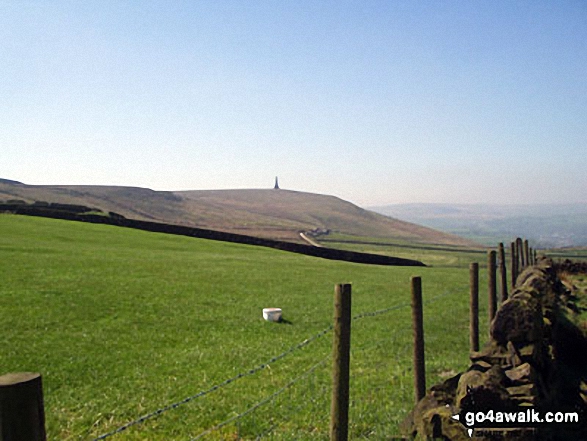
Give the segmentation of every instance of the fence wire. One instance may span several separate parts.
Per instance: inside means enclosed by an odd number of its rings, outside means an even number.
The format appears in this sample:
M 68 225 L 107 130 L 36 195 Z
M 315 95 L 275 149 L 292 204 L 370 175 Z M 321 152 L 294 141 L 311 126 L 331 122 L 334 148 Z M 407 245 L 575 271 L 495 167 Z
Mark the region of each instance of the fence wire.
M 255 367 L 240 373 L 226 380 L 196 394 L 185 398 L 180 401 L 167 405 L 143 416 L 135 420 L 129 422 L 112 431 L 95 438 L 93 441 L 98 441 L 103 440 L 126 430 L 132 427 L 180 406 L 211 393 L 239 380 L 239 379 L 253 375 L 261 371 L 266 368 L 271 364 L 300 349 L 308 345 L 312 342 L 323 336 L 333 329 L 333 324 L 313 336 L 306 339 L 282 353 Z
M 411 306 L 411 303 L 406 302 L 383 309 L 370 312 L 361 313 L 353 317 L 352 316 L 352 320 L 359 320 L 368 317 L 373 317 L 391 312 L 392 311 L 404 308 L 405 307 Z M 461 291 L 447 290 L 441 294 L 430 299 L 425 300 L 423 303 L 426 304 L 433 303 L 449 295 L 454 294 Z
M 352 320 L 359 320 L 368 317 L 374 317 L 380 315 L 385 314 L 394 310 L 397 310 L 405 307 L 410 306 L 410 303 L 403 303 L 394 306 L 379 310 L 371 312 L 362 313 L 352 317 Z
M 306 339 L 278 355 L 273 357 L 264 363 L 250 369 L 242 372 L 209 388 L 187 397 L 179 401 L 169 404 L 154 411 L 144 415 L 121 426 L 116 429 L 94 438 L 92 441 L 100 441 L 106 439 L 122 432 L 134 426 L 141 424 L 150 419 L 157 417 L 170 410 L 175 409 L 194 400 L 209 394 L 241 379 L 255 374 L 265 369 L 271 364 L 276 362 L 282 359 L 288 355 L 308 345 L 312 342 L 322 337 L 333 329 L 333 324 L 318 333 Z M 326 360 L 322 360 L 304 373 L 273 394 L 242 413 L 225 421 L 192 439 L 193 440 L 199 439 L 203 436 L 245 416 L 264 404 L 270 401 L 319 367 Z M 360 320 L 367 317 L 373 317 L 381 315 L 410 306 L 410 303 L 403 303 L 383 309 L 359 314 L 352 317 L 352 320 Z M 450 294 L 455 292 L 448 290 L 441 294 L 424 302 L 424 304 L 432 303 Z
M 195 441 L 229 424 L 246 416 L 254 411 L 258 408 L 268 403 L 291 387 L 292 386 L 309 375 L 326 362 L 330 358 L 330 354 L 305 371 L 300 375 L 275 392 L 247 409 L 243 412 L 228 419 L 206 430 L 195 437 L 190 439 L 190 441 Z
M 352 320 L 360 320 L 367 317 L 374 317 L 407 307 L 411 306 L 411 303 L 406 302 L 399 304 L 383 309 L 370 312 L 361 313 L 352 317 Z M 439 295 L 429 299 L 426 299 L 423 303 L 424 305 L 428 304 L 433 303 L 449 295 L 454 294 L 461 291 L 447 290 Z

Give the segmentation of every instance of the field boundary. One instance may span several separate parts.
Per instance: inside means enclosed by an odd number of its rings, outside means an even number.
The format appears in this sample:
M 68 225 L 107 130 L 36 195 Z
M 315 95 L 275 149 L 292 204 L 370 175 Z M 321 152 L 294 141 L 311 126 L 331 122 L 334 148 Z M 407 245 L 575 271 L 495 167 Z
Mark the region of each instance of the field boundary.
M 297 384 L 307 379 L 321 367 L 330 361 L 332 365 L 332 403 L 338 403 L 338 412 L 331 411 L 331 440 L 347 440 L 348 433 L 350 347 L 351 322 L 395 312 L 414 305 L 404 301 L 380 310 L 362 312 L 355 315 L 351 315 L 351 284 L 335 285 L 335 308 L 334 323 L 261 364 L 247 368 L 242 368 L 238 374 L 189 396 L 179 401 L 171 403 L 152 411 L 98 436 L 89 438 L 95 441 L 100 441 L 113 437 L 154 418 L 224 388 L 237 381 L 257 374 L 279 361 L 301 350 L 332 332 L 333 336 L 332 353 L 313 360 L 310 366 L 265 397 L 237 413 L 228 414 L 227 418 L 212 425 L 187 439 L 194 441 L 218 431 L 229 424 L 237 422 L 253 413 L 259 408 L 268 404 Z M 32 412 L 21 412 L 22 406 L 7 406 L 2 410 L 0 417 L 8 415 L 8 425 L 13 428 L 27 427 L 25 437 L 16 439 L 46 441 L 44 401 L 41 374 L 17 373 L 0 377 L 0 385 L 9 385 L 0 389 L 0 400 L 6 397 L 11 390 L 21 394 L 26 390 L 24 408 L 39 409 L 40 413 Z M 420 313 L 423 306 L 440 300 L 448 295 L 453 295 L 461 290 L 448 289 L 443 293 L 420 303 Z M 271 426 L 258 433 L 257 440 L 279 427 L 272 421 Z M 39 429 L 33 437 L 29 431 Z M 9 413 L 13 408 L 19 411 Z
M 234 243 L 267 247 L 320 258 L 364 264 L 395 266 L 413 266 L 422 267 L 427 266 L 420 261 L 402 258 L 322 247 L 287 242 L 207 229 L 131 219 L 113 213 L 95 214 L 81 214 L 78 206 L 71 206 L 76 207 L 76 211 L 69 211 L 64 209 L 52 208 L 50 203 L 48 207 L 14 204 L 0 204 L 0 211 L 14 214 L 99 224 L 104 224 L 141 230 L 146 231 L 185 236 Z M 61 208 L 68 207 L 64 204 L 59 204 Z
M 321 242 L 330 243 L 357 244 L 355 245 L 369 245 L 385 247 L 392 247 L 412 249 L 435 251 L 454 252 L 460 253 L 464 252 L 482 254 L 486 254 L 486 249 L 460 248 L 442 246 L 442 245 L 437 246 L 432 244 L 431 245 L 409 244 L 411 245 L 383 242 L 374 242 L 357 240 L 341 239 L 335 239 L 326 238 L 321 240 Z

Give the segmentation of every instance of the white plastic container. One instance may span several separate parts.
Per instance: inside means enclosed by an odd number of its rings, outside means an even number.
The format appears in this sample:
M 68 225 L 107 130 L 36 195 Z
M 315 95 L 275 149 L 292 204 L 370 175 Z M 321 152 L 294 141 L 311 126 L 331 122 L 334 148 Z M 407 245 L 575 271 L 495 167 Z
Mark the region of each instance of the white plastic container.
M 263 311 L 263 318 L 268 321 L 278 322 L 281 318 L 282 314 L 282 312 L 281 308 L 264 308 Z

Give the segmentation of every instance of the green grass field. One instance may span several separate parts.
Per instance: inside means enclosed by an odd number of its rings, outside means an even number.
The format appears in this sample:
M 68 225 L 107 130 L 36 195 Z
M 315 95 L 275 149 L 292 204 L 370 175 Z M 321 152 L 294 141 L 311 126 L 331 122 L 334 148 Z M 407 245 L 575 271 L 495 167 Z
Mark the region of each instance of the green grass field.
M 547 253 L 549 256 L 556 260 L 562 260 L 569 259 L 575 261 L 583 261 L 587 260 L 587 248 L 562 248 L 564 249 L 548 250 Z
M 408 258 L 418 260 L 423 262 L 427 265 L 437 267 L 450 267 L 467 268 L 470 262 L 485 262 L 487 250 L 481 246 L 474 248 L 458 246 L 428 244 L 413 244 L 407 241 L 403 241 L 397 240 L 393 243 L 382 242 L 381 239 L 370 237 L 359 237 L 335 233 L 327 236 L 322 236 L 317 239 L 322 245 L 333 248 L 377 254 L 389 255 L 402 258 Z
M 90 440 L 160 408 L 179 401 L 262 364 L 331 325 L 334 284 L 353 283 L 353 316 L 396 306 L 397 310 L 352 321 L 350 438 L 384 439 L 398 433 L 398 425 L 413 407 L 411 323 L 409 279 L 415 274 L 423 277 L 428 386 L 468 367 L 468 262 L 439 259 L 434 267 L 418 268 L 372 266 L 331 261 L 264 248 L 152 233 L 116 227 L 0 214 L 0 331 L 5 340 L 0 366 L 0 373 L 34 371 L 43 375 L 48 436 L 49 440 Z M 332 332 L 328 333 L 253 374 L 107 438 L 115 440 L 189 440 L 231 417 L 236 419 L 202 439 L 328 439 Z M 280 306 L 289 324 L 268 323 L 262 319 L 262 307 Z M 324 363 L 273 398 L 241 418 L 236 417 L 290 383 L 324 358 Z M 487 283 L 482 271 L 480 284 L 482 292 Z

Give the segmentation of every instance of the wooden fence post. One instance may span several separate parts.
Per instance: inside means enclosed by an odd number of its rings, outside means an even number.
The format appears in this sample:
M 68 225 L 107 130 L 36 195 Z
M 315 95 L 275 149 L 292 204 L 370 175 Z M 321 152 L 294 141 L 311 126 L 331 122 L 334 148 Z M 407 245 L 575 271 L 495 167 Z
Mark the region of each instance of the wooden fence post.
M 497 310 L 496 279 L 496 252 L 492 250 L 488 252 L 488 264 L 487 268 L 488 272 L 488 306 L 489 322 L 491 322 L 495 316 Z
M 524 257 L 526 264 L 526 266 L 530 266 L 531 262 L 530 264 L 529 247 L 529 243 L 527 239 L 525 240 L 524 241 Z
M 333 371 L 332 378 L 333 382 L 331 407 L 330 438 L 331 441 L 346 441 L 348 437 L 349 382 L 350 366 L 350 342 L 351 320 L 351 284 L 337 284 L 335 288 L 334 311 L 333 352 Z
M 521 238 L 517 238 L 516 240 L 516 244 L 518 259 L 518 274 L 522 272 L 525 267 L 524 255 L 523 248 L 523 242 Z
M 10 373 L 0 377 L 0 441 L 46 441 L 44 405 L 41 374 L 36 373 Z
M 415 401 L 417 403 L 425 396 L 426 392 L 425 361 L 423 318 L 422 290 L 421 285 L 421 277 L 411 277 L 411 298 L 414 346 L 413 360 L 414 364 L 414 379 Z
M 511 286 L 512 290 L 515 289 L 515 286 L 518 273 L 518 257 L 516 248 L 516 244 L 515 242 L 511 242 Z
M 500 280 L 500 301 L 503 302 L 507 300 L 508 296 L 507 271 L 506 266 L 506 261 L 504 245 L 503 243 L 499 243 L 499 258 Z
M 479 286 L 478 282 L 479 280 L 479 267 L 478 263 L 471 263 L 470 266 L 470 351 L 475 352 L 479 350 L 479 304 L 478 300 Z

